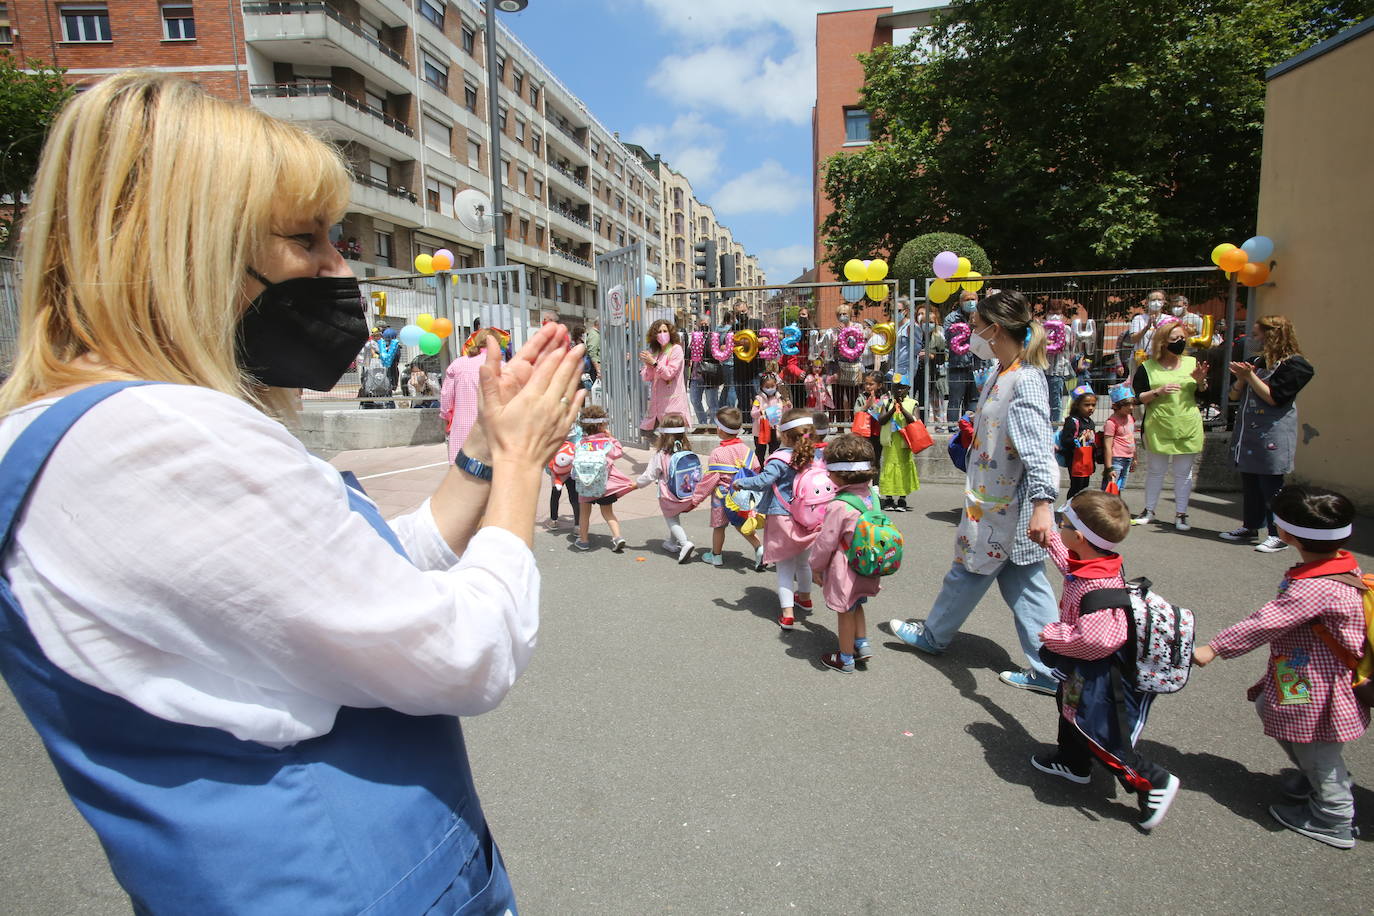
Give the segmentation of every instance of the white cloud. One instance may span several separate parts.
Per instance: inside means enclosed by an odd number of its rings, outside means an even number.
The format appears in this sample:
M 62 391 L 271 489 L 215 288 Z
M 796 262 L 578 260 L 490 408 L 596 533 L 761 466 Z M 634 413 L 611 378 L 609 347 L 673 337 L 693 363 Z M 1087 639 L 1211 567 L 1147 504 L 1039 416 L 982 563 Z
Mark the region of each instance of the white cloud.
M 639 125 L 626 135 L 627 141 L 642 146 L 651 153 L 658 153 L 673 169 L 686 176 L 696 189 L 713 181 L 719 169 L 724 146 L 724 131 L 707 122 L 699 113 L 692 112 L 678 116 L 670 125 Z
M 784 30 L 801 39 L 814 34 L 815 14 L 837 8 L 834 0 L 698 0 L 640 0 L 654 14 L 664 29 L 686 39 L 704 41 L 716 40 L 735 33 L 754 34 L 767 27 Z
M 775 160 L 769 159 L 757 168 L 731 179 L 712 194 L 712 205 L 719 214 L 766 213 L 787 214 L 793 212 L 809 199 L 810 189 L 801 177 L 789 171 Z
M 716 44 L 686 54 L 665 56 L 649 79 L 649 86 L 674 103 L 698 109 L 720 109 L 744 118 L 801 125 L 808 122 L 815 95 L 815 56 L 813 43 L 797 44 L 788 54 L 774 54 L 774 41 L 764 38 L 733 45 Z
M 780 284 L 789 282 L 814 265 L 813 246 L 807 243 L 760 251 L 758 255 L 760 268 L 766 275 L 768 282 Z

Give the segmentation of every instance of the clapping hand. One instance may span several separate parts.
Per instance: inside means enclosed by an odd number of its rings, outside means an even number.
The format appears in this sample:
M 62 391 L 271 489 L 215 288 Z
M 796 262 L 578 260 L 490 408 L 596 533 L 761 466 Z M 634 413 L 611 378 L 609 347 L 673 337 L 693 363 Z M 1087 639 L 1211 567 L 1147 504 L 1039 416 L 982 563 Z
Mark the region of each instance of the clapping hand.
M 639 359 L 646 365 L 650 365 L 654 363 L 654 358 L 651 352 L 647 349 L 639 352 Z
M 1248 382 L 1250 378 L 1254 373 L 1254 365 L 1245 361 L 1234 361 L 1229 364 L 1230 372 L 1240 381 Z
M 1210 363 L 1204 361 L 1198 362 L 1192 374 L 1193 379 L 1200 383 L 1204 382 L 1210 369 Z

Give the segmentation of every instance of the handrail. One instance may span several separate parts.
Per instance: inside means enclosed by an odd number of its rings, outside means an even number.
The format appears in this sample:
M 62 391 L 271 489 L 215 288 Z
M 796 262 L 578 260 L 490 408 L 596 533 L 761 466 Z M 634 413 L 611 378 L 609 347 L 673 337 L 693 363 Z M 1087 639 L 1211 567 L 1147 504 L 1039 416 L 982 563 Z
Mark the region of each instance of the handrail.
M 405 199 L 414 204 L 419 202 L 417 196 L 407 188 L 392 185 L 356 169 L 350 169 L 353 180 L 360 184 L 384 191 L 392 196 Z
M 303 2 L 246 2 L 242 4 L 243 12 L 250 15 L 281 15 L 299 13 L 323 13 L 375 47 L 385 55 L 409 69 L 410 63 L 406 57 L 393 49 L 362 28 L 361 23 L 346 16 L 340 11 L 329 4 L 318 0 L 303 0 Z
M 350 107 L 380 120 L 387 126 L 409 137 L 414 137 L 414 132 L 407 124 L 353 96 L 331 83 L 300 82 L 290 83 L 251 84 L 250 95 L 257 97 L 282 98 L 307 97 L 326 95 L 343 102 Z
M 572 262 L 588 268 L 592 267 L 591 262 L 570 253 L 554 245 L 550 250 L 556 255 Z

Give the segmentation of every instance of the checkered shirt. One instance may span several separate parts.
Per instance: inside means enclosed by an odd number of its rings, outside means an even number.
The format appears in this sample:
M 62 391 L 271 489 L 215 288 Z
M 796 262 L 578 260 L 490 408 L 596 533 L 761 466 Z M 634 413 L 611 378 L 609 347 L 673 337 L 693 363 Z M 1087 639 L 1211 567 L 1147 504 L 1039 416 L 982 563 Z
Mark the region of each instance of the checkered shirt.
M 1120 574 L 1104 578 L 1081 578 L 1070 573 L 1069 554 L 1057 529 L 1051 533 L 1048 550 L 1051 561 L 1066 577 L 1059 607 L 1060 621 L 1046 625 L 1041 638 L 1052 651 L 1072 658 L 1095 660 L 1108 657 L 1124 645 L 1128 636 L 1126 610 L 1121 608 L 1104 609 L 1084 617 L 1079 616 L 1081 601 L 1088 592 L 1104 588 L 1125 588 L 1125 582 Z
M 1250 701 L 1262 696 L 1259 708 L 1265 733 L 1273 738 L 1301 743 L 1350 741 L 1361 736 L 1368 726 L 1371 713 L 1356 701 L 1350 688 L 1351 673 L 1313 631 L 1311 624 L 1319 620 L 1340 644 L 1359 657 L 1365 640 L 1362 596 L 1350 586 L 1326 578 L 1284 579 L 1277 597 L 1243 620 L 1222 631 L 1208 644 L 1221 658 L 1234 658 L 1267 643 L 1271 651 L 1263 677 L 1246 692 Z M 1309 682 L 1309 704 L 1279 706 L 1273 661 L 1280 656 L 1289 658 L 1297 672 Z
M 1027 534 L 1035 500 L 1054 501 L 1058 494 L 1059 469 L 1054 459 L 1048 405 L 1048 385 L 1045 374 L 1037 369 L 1023 366 L 1016 371 L 1014 393 L 1007 412 L 1008 433 L 1013 447 L 1019 455 L 1024 465 L 1024 473 L 1015 490 L 1015 499 L 1019 507 L 1016 537 L 1010 555 L 1010 562 L 1019 565 L 1043 562 L 1047 551 L 1029 539 Z

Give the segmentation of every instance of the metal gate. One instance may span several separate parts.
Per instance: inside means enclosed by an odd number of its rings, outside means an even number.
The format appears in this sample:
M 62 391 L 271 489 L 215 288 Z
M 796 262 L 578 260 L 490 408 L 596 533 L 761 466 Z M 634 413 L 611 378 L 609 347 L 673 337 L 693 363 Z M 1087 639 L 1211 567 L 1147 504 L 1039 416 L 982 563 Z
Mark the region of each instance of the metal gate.
M 645 247 L 643 241 L 596 256 L 598 313 L 600 319 L 602 347 L 601 370 L 602 401 L 607 410 L 612 434 L 624 443 L 638 443 L 642 435 L 638 425 L 647 411 L 647 387 L 641 380 L 638 353 L 644 348 L 648 326 L 660 317 L 674 322 L 672 307 L 649 307 L 643 294 L 642 279 L 645 275 Z

